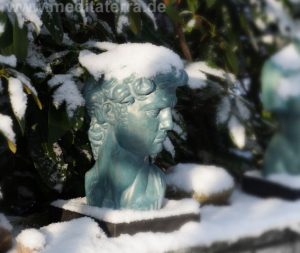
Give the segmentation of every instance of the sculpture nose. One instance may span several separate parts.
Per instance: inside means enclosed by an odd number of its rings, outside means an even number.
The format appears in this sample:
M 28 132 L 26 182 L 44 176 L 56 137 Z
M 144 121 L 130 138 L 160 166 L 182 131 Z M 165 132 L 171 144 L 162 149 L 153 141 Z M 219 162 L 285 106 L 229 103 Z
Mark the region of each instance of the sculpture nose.
M 173 128 L 173 123 L 171 110 L 170 108 L 166 108 L 162 110 L 160 114 L 160 129 L 163 130 L 167 131 L 168 130 L 172 130 Z

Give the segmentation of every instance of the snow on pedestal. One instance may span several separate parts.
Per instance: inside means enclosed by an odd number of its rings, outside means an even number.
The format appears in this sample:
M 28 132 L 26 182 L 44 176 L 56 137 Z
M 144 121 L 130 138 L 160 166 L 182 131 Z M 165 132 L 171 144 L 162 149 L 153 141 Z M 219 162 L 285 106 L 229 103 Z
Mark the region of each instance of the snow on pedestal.
M 104 233 L 99 227 L 96 222 L 89 218 L 84 217 L 79 219 L 73 220 L 69 222 L 55 223 L 40 229 L 28 229 L 24 230 L 18 235 L 16 239 L 17 243 L 17 252 L 22 253 L 35 253 L 39 252 L 48 253 L 52 252 L 59 253 L 71 253 L 80 252 L 84 253 L 93 252 L 97 252 L 91 250 L 97 242 L 101 239 L 107 237 Z
M 254 171 L 250 171 L 245 174 L 248 176 L 254 177 L 256 178 L 265 179 L 270 181 L 284 186 L 293 189 L 300 190 L 300 175 L 291 175 L 283 173 L 277 174 L 272 174 L 264 178 L 262 174 L 261 175 L 261 171 L 256 170 Z
M 300 199 L 300 175 L 290 175 L 285 173 L 281 173 L 271 174 L 265 177 L 263 176 L 261 171 L 253 170 L 254 171 L 249 171 L 244 174 L 242 183 L 242 187 L 245 192 L 261 197 L 276 197 L 288 200 L 293 200 Z
M 262 252 L 253 250 L 254 242 L 258 243 L 258 239 L 267 232 L 272 231 L 282 231 L 282 234 L 287 229 L 296 233 L 300 233 L 300 201 L 290 202 L 277 199 L 262 199 L 247 195 L 237 190 L 232 193 L 229 206 L 217 206 L 207 205 L 201 208 L 201 222 L 191 222 L 184 225 L 178 230 L 171 233 L 156 233 L 150 232 L 140 233 L 133 235 L 124 234 L 115 238 L 108 238 L 100 233 L 100 238 L 96 236 L 99 232 L 94 222 L 87 218 L 84 218 L 84 224 L 79 226 L 78 223 L 82 223 L 82 219 L 52 225 L 43 228 L 39 231 L 46 236 L 46 247 L 38 253 L 92 253 L 96 252 L 107 253 L 105 252 L 113 253 L 118 252 L 127 253 L 146 253 L 153 252 L 157 253 L 180 250 L 181 252 L 194 247 L 199 248 L 203 246 L 204 250 L 195 250 L 195 252 L 215 252 L 206 248 L 211 246 L 216 243 L 226 243 L 223 245 L 232 245 L 240 240 L 252 238 L 252 242 L 243 252 L 251 251 L 252 252 Z M 276 241 L 270 241 L 268 236 L 266 244 L 277 243 Z M 233 250 L 225 252 L 237 252 Z M 277 252 L 274 250 L 265 252 Z
M 190 221 L 200 221 L 200 216 L 199 205 L 194 199 L 183 199 L 179 201 L 175 200 L 166 200 L 161 209 L 155 210 L 149 210 L 145 211 L 125 209 L 117 210 L 106 208 L 102 208 L 86 205 L 86 198 L 76 198 L 78 199 L 64 200 L 59 200 L 55 201 L 50 205 L 52 206 L 54 215 L 56 219 L 67 220 L 84 216 L 91 217 L 95 219 L 109 236 L 117 236 L 123 233 L 132 234 L 139 232 L 151 231 L 156 232 L 169 232 L 180 228 L 184 224 Z
M 222 203 L 226 202 L 232 191 L 234 187 L 234 181 L 230 174 L 224 169 L 219 167 L 213 166 L 193 164 L 179 164 L 170 169 L 170 173 L 167 175 L 167 183 L 169 187 L 168 193 L 172 196 L 177 196 L 175 195 L 184 196 L 193 195 L 193 198 L 197 200 L 202 203 Z
M 198 203 L 191 199 L 185 199 L 180 201 L 170 200 L 165 200 L 165 202 L 162 209 L 154 210 L 143 211 L 126 209 L 117 210 L 106 208 L 102 208 L 86 205 L 86 198 L 76 198 L 78 199 L 66 200 L 60 200 L 54 201 L 51 205 L 56 207 L 63 208 L 67 210 L 83 214 L 101 220 L 108 222 L 115 223 L 128 223 L 136 221 L 147 220 L 158 218 L 162 218 L 171 216 L 175 216 L 192 213 L 199 214 L 199 207 Z

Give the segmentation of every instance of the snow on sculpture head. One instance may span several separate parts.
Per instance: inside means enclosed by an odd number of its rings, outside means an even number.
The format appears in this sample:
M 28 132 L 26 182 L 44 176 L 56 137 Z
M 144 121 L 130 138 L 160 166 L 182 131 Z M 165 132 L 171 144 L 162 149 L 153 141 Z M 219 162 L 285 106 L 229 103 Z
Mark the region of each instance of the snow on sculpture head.
M 95 78 L 87 83 L 85 93 L 86 103 L 89 114 L 91 118 L 91 124 L 89 132 L 89 136 L 95 159 L 97 158 L 104 140 L 109 130 L 113 131 L 116 140 L 121 147 L 138 155 L 145 155 L 156 154 L 161 151 L 163 141 L 166 137 L 166 131 L 172 129 L 172 122 L 171 109 L 176 103 L 176 88 L 186 83 L 187 77 L 180 59 L 176 54 L 167 48 L 155 46 L 150 44 L 127 44 L 114 47 L 109 51 L 98 55 L 85 52 L 81 54 L 80 61 Z M 132 54 L 136 62 L 125 57 Z M 141 57 L 142 49 L 149 50 L 147 54 L 143 53 L 143 57 Z M 98 67 L 93 65 L 102 62 Z M 121 46 L 121 50 L 117 48 Z M 90 60 L 87 56 L 91 56 Z

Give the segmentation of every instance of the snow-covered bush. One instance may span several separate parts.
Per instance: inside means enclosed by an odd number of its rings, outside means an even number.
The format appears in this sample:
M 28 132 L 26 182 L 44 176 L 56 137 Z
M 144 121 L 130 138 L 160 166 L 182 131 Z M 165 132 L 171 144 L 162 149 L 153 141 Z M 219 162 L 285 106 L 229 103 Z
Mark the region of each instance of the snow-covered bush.
M 87 137 L 88 120 L 85 113 L 82 92 L 85 82 L 89 76 L 78 60 L 79 53 L 86 49 L 98 53 L 102 52 L 98 43 L 103 41 L 116 43 L 133 42 L 149 42 L 169 47 L 178 53 L 186 62 L 186 69 L 190 77 L 188 86 L 178 89 L 178 106 L 173 110 L 174 127 L 164 145 L 164 151 L 155 158 L 157 163 L 164 169 L 180 161 L 193 161 L 225 165 L 238 175 L 246 166 L 258 163 L 268 138 L 272 132 L 271 117 L 262 112 L 259 94 L 259 77 L 263 61 L 285 43 L 289 34 L 284 27 L 295 26 L 290 14 L 298 10 L 286 1 L 267 0 L 261 1 L 249 0 L 245 1 L 151 0 L 71 0 L 1 0 L 0 5 L 0 177 L 1 195 L 9 207 L 16 206 L 13 200 L 22 199 L 18 204 L 23 207 L 15 210 L 30 211 L 24 207 L 35 206 L 38 200 L 45 200 L 59 194 L 66 196 L 83 195 L 83 179 L 85 171 L 91 167 L 93 162 L 92 154 Z

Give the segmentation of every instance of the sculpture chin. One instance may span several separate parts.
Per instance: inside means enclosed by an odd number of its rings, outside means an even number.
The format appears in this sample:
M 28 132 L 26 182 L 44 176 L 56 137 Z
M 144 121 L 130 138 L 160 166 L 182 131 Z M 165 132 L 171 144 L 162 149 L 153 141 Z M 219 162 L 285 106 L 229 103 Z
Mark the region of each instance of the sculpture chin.
M 152 150 L 151 155 L 156 155 L 162 151 L 163 149 L 163 141 L 159 143 L 154 143 L 153 146 Z

